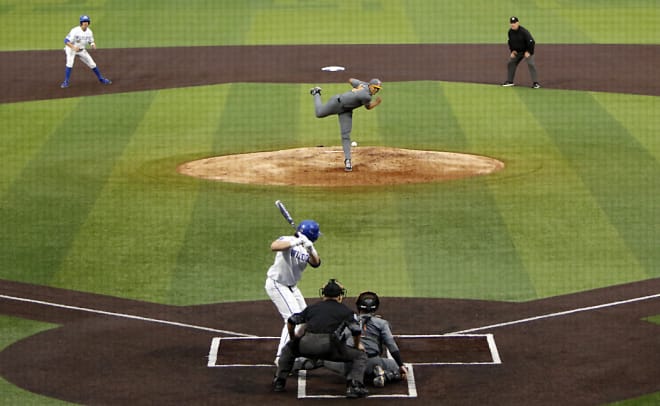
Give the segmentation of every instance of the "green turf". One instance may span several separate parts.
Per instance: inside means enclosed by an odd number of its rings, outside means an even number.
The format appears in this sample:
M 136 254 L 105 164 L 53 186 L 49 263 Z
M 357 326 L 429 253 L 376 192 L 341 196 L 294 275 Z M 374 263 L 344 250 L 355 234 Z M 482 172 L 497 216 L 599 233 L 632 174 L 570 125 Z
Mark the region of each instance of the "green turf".
M 647 395 L 636 398 L 631 399 L 618 402 L 610 403 L 610 406 L 655 406 L 660 404 L 660 393 L 656 393 Z
M 0 352 L 9 346 L 19 340 L 56 327 L 54 325 L 0 315 L 0 347 Z M 45 406 L 70 404 L 55 399 L 35 394 L 20 388 L 0 377 L 0 405 L 43 405 Z
M 383 104 L 373 111 L 356 111 L 353 136 L 361 144 L 482 154 L 503 160 L 506 170 L 486 177 L 423 185 L 334 189 L 237 185 L 191 179 L 176 173 L 176 165 L 189 160 L 223 154 L 340 144 L 336 118 L 315 119 L 308 90 L 311 84 L 233 84 L 0 105 L 0 225 L 0 278 L 162 303 L 184 305 L 242 300 L 267 300 L 263 287 L 266 270 L 272 260 L 270 241 L 290 231 L 272 204 L 282 198 L 296 217 L 318 219 L 325 235 L 316 243 L 324 263 L 318 270 L 309 270 L 300 285 L 306 297 L 315 297 L 322 282 L 334 276 L 346 283 L 350 294 L 369 289 L 385 296 L 460 298 L 523 301 L 660 277 L 659 222 L 660 176 L 660 98 L 646 96 L 517 88 L 426 81 L 388 84 L 382 92 Z M 395 43 L 506 43 L 507 17 L 515 13 L 541 43 L 660 44 L 660 9 L 654 0 L 467 1 L 387 0 L 297 2 L 289 0 L 220 1 L 202 0 L 84 2 L 74 6 L 54 0 L 21 1 L 7 0 L 0 3 L 1 50 L 56 50 L 81 13 L 90 13 L 99 48 L 221 45 Z M 47 328 L 41 324 L 0 316 L 0 348 Z M 1 404 L 58 404 L 0 381 Z M 619 403 L 624 406 L 657 403 L 658 394 Z M 325 86 L 324 95 L 346 89 L 346 83 Z
M 468 2 L 420 0 L 326 0 L 303 2 L 288 0 L 215 1 L 211 0 L 117 0 L 110 2 L 89 2 L 66 4 L 56 0 L 5 0 L 0 7 L 0 24 L 3 28 L 2 50 L 42 49 L 61 49 L 65 34 L 76 25 L 81 14 L 89 14 L 99 47 L 106 48 L 223 45 L 395 43 L 505 43 L 509 16 L 515 13 L 534 34 L 538 43 L 621 43 L 660 44 L 660 10 L 654 0 L 561 0 L 526 2 L 510 0 L 472 0 Z M 25 35 L 25 26 L 30 26 L 30 35 Z
M 660 121 L 646 116 L 659 106 L 657 97 L 546 90 L 542 92 L 456 83 L 413 82 L 388 84 L 382 105 L 374 111 L 356 111 L 354 137 L 363 145 L 383 145 L 480 154 L 503 160 L 506 170 L 487 177 L 424 185 L 340 189 L 271 187 L 225 184 L 193 179 L 175 173 L 177 165 L 188 160 L 222 154 L 340 143 L 336 118 L 315 119 L 306 85 L 232 84 L 72 99 L 0 105 L 0 117 L 17 132 L 8 134 L 1 154 L 10 165 L 3 175 L 0 259 L 3 278 L 178 305 L 264 298 L 263 277 L 272 258 L 269 242 L 288 230 L 273 208 L 273 200 L 281 199 L 293 206 L 294 213 L 319 220 L 326 235 L 317 243 L 325 265 L 302 280 L 303 292 L 314 297 L 321 281 L 336 276 L 353 290 L 374 289 L 385 295 L 478 298 L 521 301 L 657 277 L 660 259 L 653 243 L 660 239 L 654 202 L 659 196 L 656 134 Z M 81 114 L 93 125 L 89 131 L 71 131 L 68 123 Z M 45 109 L 54 112 L 36 127 L 28 126 L 30 115 Z M 514 130 L 505 118 L 510 115 L 519 117 Z M 434 102 L 414 103 L 420 98 Z

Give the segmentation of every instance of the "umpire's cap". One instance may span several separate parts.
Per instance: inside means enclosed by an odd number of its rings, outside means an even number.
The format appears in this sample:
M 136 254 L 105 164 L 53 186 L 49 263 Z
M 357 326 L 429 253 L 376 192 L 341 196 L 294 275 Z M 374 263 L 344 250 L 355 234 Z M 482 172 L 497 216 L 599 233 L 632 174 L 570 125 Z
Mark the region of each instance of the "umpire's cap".
M 320 289 L 320 295 L 325 297 L 329 297 L 333 298 L 346 295 L 346 290 L 340 282 L 335 279 L 330 279 L 325 286 Z
M 509 20 L 511 24 L 519 22 L 518 18 L 514 16 L 511 16 Z

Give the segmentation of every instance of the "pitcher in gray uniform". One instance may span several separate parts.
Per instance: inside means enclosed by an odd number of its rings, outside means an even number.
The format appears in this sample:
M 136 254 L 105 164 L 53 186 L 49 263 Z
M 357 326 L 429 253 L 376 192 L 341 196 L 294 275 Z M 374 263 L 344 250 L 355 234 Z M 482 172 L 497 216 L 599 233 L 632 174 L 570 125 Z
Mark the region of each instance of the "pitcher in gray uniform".
M 316 118 L 321 118 L 336 114 L 339 118 L 345 169 L 348 172 L 352 171 L 351 142 L 352 120 L 353 110 L 362 106 L 369 110 L 374 108 L 381 103 L 380 97 L 373 99 L 373 97 L 382 87 L 382 82 L 378 79 L 371 79 L 368 83 L 352 78 L 348 80 L 353 88 L 349 91 L 342 94 L 332 96 L 324 105 L 321 99 L 321 87 L 313 87 L 310 91 L 314 98 Z

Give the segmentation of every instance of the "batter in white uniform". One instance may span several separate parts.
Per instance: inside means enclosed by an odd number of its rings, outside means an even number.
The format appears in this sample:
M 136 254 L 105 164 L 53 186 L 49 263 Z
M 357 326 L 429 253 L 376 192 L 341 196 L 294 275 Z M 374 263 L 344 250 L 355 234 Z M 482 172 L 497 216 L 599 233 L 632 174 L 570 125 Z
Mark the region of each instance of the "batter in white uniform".
M 61 85 L 61 89 L 69 87 L 71 73 L 76 56 L 91 69 L 95 74 L 100 82 L 107 85 L 113 83 L 110 79 L 103 77 L 89 53 L 87 52 L 86 47 L 89 46 L 93 49 L 96 49 L 93 33 L 89 27 L 91 21 L 88 15 L 84 15 L 80 17 L 80 26 L 72 28 L 68 35 L 64 39 L 65 46 L 66 60 L 65 78 Z
M 305 298 L 297 286 L 298 281 L 302 278 L 302 274 L 308 264 L 315 268 L 320 266 L 321 260 L 313 244 L 318 238 L 320 234 L 319 224 L 312 220 L 303 220 L 298 226 L 294 236 L 283 236 L 272 242 L 270 249 L 276 253 L 274 262 L 268 271 L 265 286 L 265 290 L 275 305 L 283 320 L 283 327 L 275 361 L 276 365 L 283 348 L 289 340 L 287 321 L 293 314 L 301 312 L 306 306 Z

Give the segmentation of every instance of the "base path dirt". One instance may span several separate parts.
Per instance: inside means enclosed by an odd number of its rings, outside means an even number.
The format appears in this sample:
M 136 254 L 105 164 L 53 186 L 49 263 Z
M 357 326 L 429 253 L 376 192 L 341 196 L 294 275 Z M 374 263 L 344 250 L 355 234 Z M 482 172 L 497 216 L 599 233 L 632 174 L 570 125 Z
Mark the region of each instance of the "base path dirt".
M 499 86 L 506 78 L 506 65 L 509 53 L 507 44 L 498 45 L 485 44 L 321 45 L 255 46 L 229 46 L 161 48 L 100 49 L 93 52 L 93 56 L 103 73 L 114 81 L 110 86 L 101 86 L 88 68 L 78 61 L 74 67 L 70 87 L 64 90 L 59 87 L 64 75 L 65 54 L 63 50 L 0 52 L 0 103 L 71 97 L 238 82 L 295 83 L 317 84 L 346 82 L 350 76 L 365 80 L 376 76 L 385 82 L 427 80 L 489 84 Z M 660 95 L 660 81 L 654 80 L 656 67 L 660 65 L 660 45 L 587 45 L 545 44 L 539 43 L 535 54 L 540 80 L 544 88 L 615 92 L 648 95 Z M 531 86 L 528 69 L 522 63 L 516 75 L 516 85 Z M 348 68 L 343 72 L 322 72 L 321 66 L 340 65 Z
M 385 147 L 353 147 L 352 157 L 355 164 L 351 173 L 345 173 L 343 163 L 344 155 L 340 146 L 334 147 L 300 148 L 287 150 L 222 156 L 203 159 L 182 164 L 178 169 L 180 173 L 205 179 L 236 183 L 334 187 L 384 185 L 433 182 L 488 174 L 505 168 L 503 163 L 491 158 L 467 154 L 431 151 L 424 151 Z

